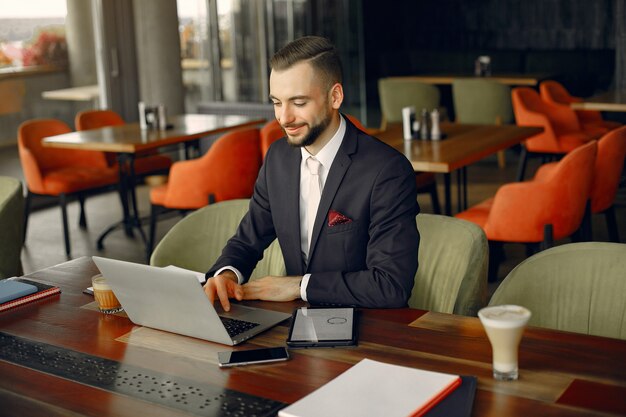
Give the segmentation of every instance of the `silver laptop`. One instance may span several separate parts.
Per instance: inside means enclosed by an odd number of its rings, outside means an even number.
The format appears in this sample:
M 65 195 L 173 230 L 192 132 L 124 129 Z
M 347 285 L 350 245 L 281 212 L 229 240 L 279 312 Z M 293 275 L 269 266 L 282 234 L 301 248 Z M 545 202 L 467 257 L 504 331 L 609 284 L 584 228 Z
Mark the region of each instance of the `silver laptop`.
M 218 305 L 217 310 L 209 301 L 197 277 L 192 272 L 156 267 L 94 256 L 93 260 L 112 288 L 131 321 L 136 324 L 228 345 L 234 345 L 242 342 L 290 317 L 290 314 L 248 307 L 231 303 L 231 310 L 227 313 Z

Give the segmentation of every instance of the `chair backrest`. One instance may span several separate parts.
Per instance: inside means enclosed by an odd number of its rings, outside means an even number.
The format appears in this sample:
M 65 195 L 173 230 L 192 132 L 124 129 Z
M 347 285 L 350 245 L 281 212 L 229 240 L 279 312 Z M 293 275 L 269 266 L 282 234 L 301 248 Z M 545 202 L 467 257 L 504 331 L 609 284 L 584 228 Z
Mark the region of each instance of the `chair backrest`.
M 260 146 L 263 160 L 271 144 L 277 140 L 285 136 L 285 133 L 276 119 L 272 119 L 263 126 L 260 131 Z
M 344 114 L 344 115 L 355 127 L 363 132 L 367 133 L 367 129 L 361 122 L 358 118 L 352 115 L 348 114 Z
M 382 119 L 381 129 L 385 129 L 387 123 L 391 123 L 402 122 L 401 108 L 408 106 L 414 106 L 418 114 L 424 109 L 432 110 L 440 106 L 440 94 L 439 89 L 435 86 L 418 81 L 409 77 L 390 77 L 378 79 L 378 89 L 380 100 Z
M 456 121 L 460 123 L 479 124 L 508 124 L 513 122 L 513 111 L 511 99 L 511 88 L 504 84 L 495 81 L 483 79 L 457 79 L 453 81 L 453 96 Z
M 182 182 L 178 181 L 175 187 L 170 180 L 164 203 L 166 207 L 176 207 L 197 208 L 205 206 L 209 202 L 208 196 L 213 195 L 215 202 L 252 197 L 254 185 L 261 166 L 261 156 L 259 142 L 259 128 L 242 128 L 226 133 L 215 141 L 206 153 L 197 161 L 198 167 L 189 174 L 202 177 L 197 181 Z M 180 166 L 184 166 L 189 162 L 197 162 L 194 160 L 190 161 L 180 161 L 173 164 L 170 173 L 170 177 L 177 175 Z
M 214 264 L 227 242 L 234 234 L 241 220 L 248 210 L 249 200 L 244 199 L 221 202 L 201 208 L 182 219 L 165 235 L 153 252 L 150 261 L 151 265 L 162 266 L 173 265 L 201 272 L 205 272 Z M 262 259 L 253 272 L 251 279 L 272 275 L 281 276 L 286 274 L 286 270 L 278 241 L 276 239 L 266 250 Z
M 553 80 L 545 80 L 540 85 L 540 93 L 543 100 L 549 103 L 555 103 L 569 106 L 572 103 L 584 101 L 581 98 L 572 96 L 562 84 Z M 577 116 L 580 123 L 602 123 L 602 118 L 600 112 L 587 110 L 576 110 L 574 111 Z
M 544 240 L 544 225 L 552 225 L 554 241 L 570 236 L 580 227 L 591 190 L 597 147 L 596 141 L 592 141 L 573 150 L 560 161 L 541 168 L 532 182 L 506 184 L 498 189 L 484 229 L 491 240 L 529 242 L 540 242 Z M 520 197 L 524 201 L 534 199 L 535 204 L 519 205 Z M 523 193 L 516 188 L 523 185 Z
M 110 126 L 124 125 L 126 123 L 119 114 L 111 110 L 86 110 L 78 113 L 75 118 L 75 125 L 77 130 L 87 130 Z
M 544 131 L 524 141 L 525 144 L 529 151 L 548 152 L 563 152 L 557 138 L 558 136 L 569 133 L 580 133 L 580 126 L 575 114 L 570 111 L 561 111 L 564 106 L 556 105 L 545 102 L 536 91 L 528 87 L 518 87 L 512 89 L 512 102 L 517 126 L 534 126 L 543 127 Z
M 0 279 L 2 279 L 22 274 L 22 267 L 20 257 L 23 240 L 24 197 L 21 182 L 15 178 L 0 176 L 0 234 L 3 238 L 0 238 Z
M 591 209 L 593 213 L 601 212 L 612 206 L 618 189 L 623 169 L 626 156 L 626 126 L 606 133 L 598 142 L 598 150 L 595 165 L 595 170 L 593 184 L 591 190 Z
M 111 110 L 85 110 L 77 114 L 75 118 L 75 124 L 76 130 L 87 130 L 100 128 L 110 126 L 115 126 L 124 125 L 125 122 L 119 114 Z M 116 154 L 112 152 L 104 152 L 108 165 L 111 166 L 116 162 Z
M 487 276 L 488 246 L 486 237 L 482 229 L 473 223 L 451 217 L 421 213 L 416 217 L 417 225 L 420 235 L 420 244 L 418 256 L 419 265 L 412 294 L 409 300 L 409 307 L 433 311 L 473 316 L 487 303 Z
M 564 104 L 568 105 L 574 102 L 578 102 L 583 101 L 570 95 L 569 93 L 562 84 L 556 81 L 552 80 L 547 80 L 540 83 L 540 94 L 543 100 L 550 103 Z
M 18 147 L 21 163 L 29 190 L 36 193 L 46 193 L 42 179 L 42 176 L 51 171 L 73 166 L 107 168 L 107 162 L 102 152 L 73 149 L 65 149 L 44 147 L 41 140 L 46 137 L 63 134 L 72 132 L 69 126 L 61 121 L 53 119 L 34 119 L 22 123 L 18 129 Z
M 490 305 L 512 304 L 521 305 L 529 309 L 533 313 L 529 325 L 621 339 L 626 339 L 626 273 L 626 244 L 595 242 L 584 242 L 568 244 L 548 249 L 532 256 L 521 263 L 511 271 L 497 289 L 491 299 Z

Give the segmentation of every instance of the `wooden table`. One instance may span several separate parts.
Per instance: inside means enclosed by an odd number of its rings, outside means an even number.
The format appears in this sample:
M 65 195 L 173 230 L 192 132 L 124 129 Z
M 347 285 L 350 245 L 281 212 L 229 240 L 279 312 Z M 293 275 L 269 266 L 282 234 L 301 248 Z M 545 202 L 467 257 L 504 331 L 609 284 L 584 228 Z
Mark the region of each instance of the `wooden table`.
M 166 375 L 160 383 L 172 388 L 161 395 L 173 400 L 180 397 L 172 385 L 176 377 L 201 386 L 222 387 L 286 403 L 294 402 L 326 383 L 364 358 L 433 371 L 477 376 L 478 384 L 473 411 L 473 416 L 612 416 L 626 413 L 626 341 L 528 327 L 520 346 L 520 380 L 513 382 L 494 381 L 491 374 L 491 348 L 478 319 L 410 309 L 361 310 L 359 322 L 359 346 L 354 348 L 291 350 L 291 360 L 281 363 L 222 369 L 216 364 L 216 352 L 233 348 L 200 340 L 135 326 L 122 315 L 105 316 L 91 308 L 93 298 L 81 293 L 97 270 L 90 259 L 85 257 L 30 274 L 31 278 L 60 286 L 63 294 L 0 313 L 0 332 L 113 361 L 107 370 L 120 373 L 126 368 L 133 367 Z M 189 414 L 151 402 L 74 382 L 72 375 L 65 379 L 0 360 L 0 416 L 137 416 L 181 416 Z M 288 330 L 286 322 L 245 343 L 237 349 L 284 345 Z M 290 311 L 300 303 L 270 303 L 256 302 L 251 304 L 281 311 Z
M 241 127 L 258 125 L 266 119 L 232 115 L 219 115 L 189 114 L 175 116 L 167 119 L 173 128 L 165 130 L 148 129 L 143 131 L 137 122 L 124 125 L 75 132 L 44 138 L 43 145 L 49 147 L 104 151 L 117 153 L 120 170 L 120 182 L 122 190 L 123 219 L 105 230 L 98 239 L 97 244 L 98 248 L 102 250 L 104 238 L 110 233 L 122 225 L 128 233 L 136 226 L 145 242 L 145 236 L 141 227 L 136 201 L 134 163 L 135 155 L 139 152 L 176 144 L 194 142 L 205 136 L 221 133 Z
M 98 85 L 88 85 L 86 86 L 81 86 L 55 90 L 51 90 L 42 92 L 42 97 L 45 99 L 51 100 L 82 101 L 91 102 L 94 108 L 99 108 L 99 98 L 100 94 Z
M 414 79 L 414 80 L 429 84 L 444 85 L 451 85 L 455 79 L 483 79 L 493 81 L 512 86 L 528 86 L 533 87 L 538 85 L 543 80 L 550 78 L 551 74 L 537 73 L 518 74 L 514 73 L 508 74 L 495 74 L 490 76 L 480 77 L 469 74 L 437 74 L 417 75 L 402 77 L 391 77 L 396 78 Z
M 622 90 L 620 91 L 614 90 L 589 98 L 585 99 L 581 102 L 571 104 L 571 107 L 576 110 L 594 110 L 599 111 L 622 112 L 626 112 L 626 90 Z
M 499 151 L 506 149 L 543 130 L 539 127 L 521 127 L 513 125 L 471 125 L 451 123 L 441 123 L 442 132 L 448 137 L 440 141 L 422 140 L 404 141 L 401 124 L 392 124 L 384 131 L 377 133 L 377 137 L 405 154 L 411 163 L 415 171 L 444 173 L 445 206 L 445 214 L 451 215 L 452 211 L 451 206 L 450 173 L 459 169 L 458 184 L 458 211 L 467 207 L 465 167 Z

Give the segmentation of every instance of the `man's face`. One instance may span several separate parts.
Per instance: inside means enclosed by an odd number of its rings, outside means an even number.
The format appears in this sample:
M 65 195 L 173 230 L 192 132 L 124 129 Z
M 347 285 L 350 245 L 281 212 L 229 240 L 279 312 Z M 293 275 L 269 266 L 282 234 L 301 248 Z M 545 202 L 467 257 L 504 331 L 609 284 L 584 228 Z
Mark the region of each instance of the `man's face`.
M 285 132 L 289 143 L 293 146 L 301 147 L 312 145 L 318 138 L 329 139 L 328 127 L 332 119 L 333 109 L 338 109 L 341 102 L 333 99 L 332 88 L 329 92 L 324 83 L 316 74 L 312 66 L 306 62 L 302 62 L 282 71 L 272 71 L 270 77 L 270 97 L 274 105 L 276 118 Z

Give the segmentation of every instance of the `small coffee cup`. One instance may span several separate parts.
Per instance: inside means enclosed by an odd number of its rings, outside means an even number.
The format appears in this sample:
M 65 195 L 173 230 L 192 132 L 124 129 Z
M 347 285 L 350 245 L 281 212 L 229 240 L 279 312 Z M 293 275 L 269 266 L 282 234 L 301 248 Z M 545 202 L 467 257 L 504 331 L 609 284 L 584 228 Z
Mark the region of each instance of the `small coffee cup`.
M 92 282 L 94 297 L 98 305 L 98 309 L 103 313 L 108 314 L 112 314 L 123 310 L 122 306 L 111 288 L 102 274 L 98 274 L 92 277 Z

